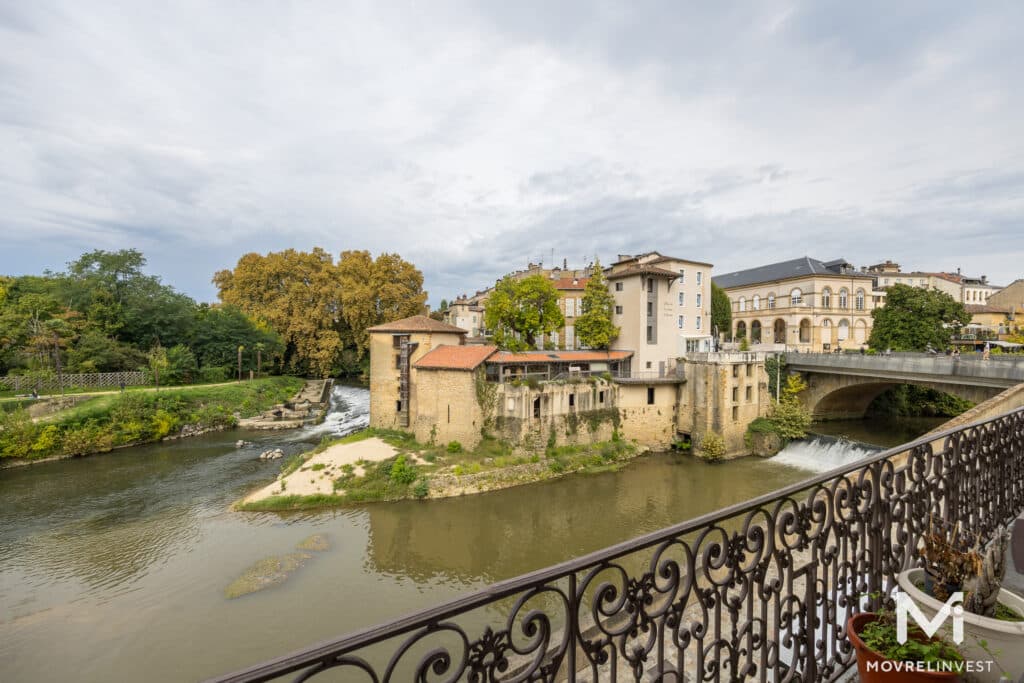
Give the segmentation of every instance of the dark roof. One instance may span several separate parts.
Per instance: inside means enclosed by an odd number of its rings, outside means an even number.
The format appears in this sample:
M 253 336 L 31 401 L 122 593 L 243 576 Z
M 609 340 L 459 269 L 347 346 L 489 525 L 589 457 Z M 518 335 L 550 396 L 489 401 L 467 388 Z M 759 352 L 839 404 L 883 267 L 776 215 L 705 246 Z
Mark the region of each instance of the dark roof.
M 494 345 L 473 345 L 469 346 L 439 345 L 426 354 L 414 364 L 415 368 L 422 369 L 473 370 L 498 350 Z
M 677 261 L 710 267 L 714 267 L 711 263 L 697 261 L 689 259 L 667 256 L 663 255 L 656 251 L 652 251 L 630 256 L 622 255 L 614 262 L 610 265 L 617 265 L 632 262 L 645 257 L 656 255 L 656 258 L 650 260 L 646 263 L 653 264 L 669 261 Z
M 851 272 L 847 273 L 840 272 L 841 265 L 848 263 L 842 259 L 836 259 L 827 263 L 806 256 L 795 259 L 766 265 L 750 269 L 715 276 L 711 279 L 719 287 L 726 289 L 811 275 L 842 275 L 846 277 L 856 277 L 870 279 L 875 279 L 873 274 Z
M 369 332 L 389 333 L 420 332 L 440 332 L 460 334 L 467 334 L 467 330 L 421 315 L 413 316 L 368 328 Z

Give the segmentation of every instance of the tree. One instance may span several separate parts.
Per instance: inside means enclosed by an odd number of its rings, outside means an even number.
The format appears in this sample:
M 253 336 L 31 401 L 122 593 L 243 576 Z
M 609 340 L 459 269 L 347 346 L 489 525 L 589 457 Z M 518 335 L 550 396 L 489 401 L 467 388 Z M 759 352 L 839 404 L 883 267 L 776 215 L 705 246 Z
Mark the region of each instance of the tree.
M 201 367 L 230 367 L 234 364 L 238 344 L 257 349 L 261 360 L 264 353 L 270 358 L 280 358 L 284 350 L 284 344 L 279 335 L 265 325 L 259 325 L 235 306 L 227 305 L 210 306 L 205 304 L 198 307 L 195 325 L 190 335 L 189 343 L 194 352 Z
M 342 345 L 338 329 L 341 311 L 341 284 L 331 256 L 321 248 L 315 248 L 310 252 L 301 252 L 291 249 L 264 255 L 249 253 L 240 258 L 234 270 L 222 270 L 215 274 L 213 280 L 224 303 L 234 305 L 257 320 L 264 322 L 280 334 L 285 345 L 284 362 L 295 370 L 327 375 Z
M 165 372 L 168 367 L 168 360 L 166 350 L 158 343 L 150 351 L 148 355 L 149 369 L 153 373 L 155 388 L 159 390 L 161 373 Z
M 507 276 L 497 284 L 489 299 L 485 313 L 486 328 L 494 331 L 495 343 L 501 348 L 514 351 L 536 348 L 537 338 L 563 327 L 564 318 L 558 306 L 558 292 L 549 280 L 538 274 L 517 280 Z
M 712 325 L 713 329 L 717 330 L 717 334 L 730 338 L 732 326 L 731 303 L 727 293 L 713 282 L 711 284 L 711 311 Z
M 590 348 L 607 350 L 612 342 L 618 335 L 620 330 L 612 324 L 612 318 L 614 299 L 608 288 L 599 260 L 595 259 L 593 269 L 584 290 L 581 305 L 582 313 L 575 321 L 575 330 L 581 344 Z
M 165 373 L 165 380 L 167 384 L 185 384 L 194 382 L 198 368 L 196 358 L 192 350 L 187 346 L 180 344 L 167 350 L 166 354 L 167 366 Z
M 971 319 L 963 304 L 944 292 L 935 289 L 929 290 L 898 284 L 888 288 L 885 306 L 872 311 L 873 327 L 868 343 L 871 348 L 880 350 L 891 349 L 898 351 L 923 351 L 930 347 L 943 350 L 949 343 L 951 336 Z
M 242 356 L 245 346 L 239 345 L 237 349 L 237 376 L 239 382 L 242 378 Z

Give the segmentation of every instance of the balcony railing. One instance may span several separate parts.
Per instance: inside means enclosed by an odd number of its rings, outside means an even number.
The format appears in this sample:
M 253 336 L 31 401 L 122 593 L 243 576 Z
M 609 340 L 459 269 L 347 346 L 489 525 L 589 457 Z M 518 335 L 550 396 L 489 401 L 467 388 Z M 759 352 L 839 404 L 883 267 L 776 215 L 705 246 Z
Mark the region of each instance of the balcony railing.
M 897 573 L 917 562 L 915 549 L 932 520 L 960 524 L 961 533 L 987 539 L 1024 510 L 1024 409 L 922 439 L 746 502 L 550 567 L 490 586 L 474 594 L 216 679 L 220 681 L 265 681 L 288 675 L 298 682 L 328 671 L 329 680 L 364 681 L 538 681 L 695 680 L 824 681 L 838 678 L 854 661 L 844 627 L 848 615 L 867 608 L 894 588 Z

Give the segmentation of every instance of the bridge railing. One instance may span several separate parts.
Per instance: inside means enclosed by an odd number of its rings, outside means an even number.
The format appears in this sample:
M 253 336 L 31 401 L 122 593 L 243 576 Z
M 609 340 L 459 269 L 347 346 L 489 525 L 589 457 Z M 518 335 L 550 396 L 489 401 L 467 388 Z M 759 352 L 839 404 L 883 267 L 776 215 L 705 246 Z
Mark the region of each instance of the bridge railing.
M 942 355 L 914 354 L 902 354 L 883 355 L 790 353 L 785 356 L 788 367 L 801 370 L 854 374 L 938 382 L 947 381 L 962 384 L 978 381 L 990 386 L 1011 386 L 1024 381 L 1024 357 L 1014 357 L 1004 360 L 985 360 L 968 356 L 954 357 Z
M 1024 408 L 987 421 L 933 435 L 759 497 L 563 563 L 493 585 L 465 597 L 287 655 L 214 680 L 221 681 L 266 681 L 289 675 L 296 681 L 325 676 L 348 681 L 640 680 L 652 674 L 663 680 L 697 680 L 822 681 L 834 679 L 852 664 L 853 654 L 843 628 L 848 615 L 865 608 L 896 587 L 896 574 L 918 561 L 915 550 L 933 519 L 960 524 L 961 532 L 985 539 L 1024 511 Z

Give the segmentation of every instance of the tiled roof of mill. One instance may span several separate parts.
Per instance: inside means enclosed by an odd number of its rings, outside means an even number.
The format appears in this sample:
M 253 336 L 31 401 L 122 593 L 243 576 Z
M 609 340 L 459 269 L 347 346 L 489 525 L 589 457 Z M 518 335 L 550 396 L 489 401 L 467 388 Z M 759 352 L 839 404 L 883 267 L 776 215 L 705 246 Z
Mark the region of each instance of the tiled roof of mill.
M 413 366 L 418 369 L 432 369 L 473 370 L 481 364 L 497 351 L 497 347 L 492 345 L 442 345 L 436 347 L 419 359 Z
M 466 330 L 431 318 L 421 314 L 367 328 L 369 332 L 443 332 L 459 334 L 467 334 Z

